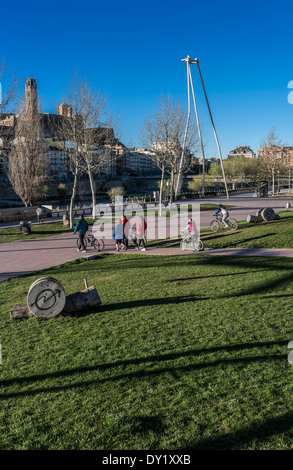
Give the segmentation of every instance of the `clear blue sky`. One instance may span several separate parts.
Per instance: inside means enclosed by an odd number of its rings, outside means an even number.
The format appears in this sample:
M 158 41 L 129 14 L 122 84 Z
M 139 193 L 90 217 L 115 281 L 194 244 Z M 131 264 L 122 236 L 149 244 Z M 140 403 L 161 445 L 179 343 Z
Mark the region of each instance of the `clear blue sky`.
M 46 2 L 16 1 L 1 5 L 0 29 L 1 33 L 0 56 L 4 56 L 10 72 L 17 72 L 23 87 L 27 76 L 36 78 L 43 103 L 43 112 L 56 112 L 56 107 L 64 95 L 67 86 L 76 69 L 81 77 L 86 77 L 99 91 L 109 94 L 109 104 L 113 114 L 120 112 L 122 119 L 122 141 L 126 144 L 140 145 L 138 130 L 146 116 L 156 107 L 161 94 L 171 93 L 173 97 L 181 99 L 184 104 L 187 100 L 186 79 L 186 65 L 180 60 L 188 55 L 199 58 L 224 157 L 234 146 L 249 145 L 256 151 L 260 141 L 273 126 L 288 145 L 293 145 L 292 125 L 293 121 L 293 106 L 288 103 L 288 82 L 293 79 L 293 49 L 292 32 L 293 0 L 219 0 L 206 1 L 188 0 L 92 1 L 71 1 L 63 0 Z M 216 156 L 216 151 L 198 79 L 195 77 L 196 92 L 208 142 L 207 152 L 208 156 Z

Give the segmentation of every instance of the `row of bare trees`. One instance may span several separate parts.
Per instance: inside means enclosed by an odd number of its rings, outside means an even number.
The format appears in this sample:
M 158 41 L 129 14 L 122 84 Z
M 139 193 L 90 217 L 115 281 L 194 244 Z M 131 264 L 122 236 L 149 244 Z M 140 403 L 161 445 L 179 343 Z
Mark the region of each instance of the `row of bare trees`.
M 112 147 L 117 141 L 114 130 L 114 126 L 118 127 L 118 121 L 114 122 L 107 109 L 107 98 L 94 89 L 87 80 L 81 80 L 76 73 L 66 93 L 66 101 L 72 112 L 49 122 L 51 133 L 55 139 L 63 142 L 64 146 L 63 150 L 66 152 L 69 171 L 73 174 L 72 192 L 70 204 L 70 225 L 73 226 L 73 211 L 79 179 L 84 174 L 88 175 L 91 191 L 93 211 L 92 215 L 95 217 L 96 201 L 96 194 L 95 179 L 111 164 L 115 157 Z M 5 95 L 1 102 L 0 115 L 0 136 L 1 140 L 9 150 L 6 155 L 2 152 L 6 158 L 7 174 L 15 192 L 26 206 L 31 205 L 41 197 L 43 186 L 50 176 L 50 161 L 48 157 L 48 144 L 44 137 L 44 125 L 37 94 L 32 95 L 29 109 L 25 109 L 25 104 L 18 92 L 18 83 L 15 77 L 10 85 L 5 88 Z M 0 64 L 0 80 L 4 74 L 5 66 Z M 13 121 L 9 118 L 8 114 L 17 112 L 16 118 L 11 114 Z
M 76 73 L 74 78 L 69 86 L 66 97 L 66 103 L 71 107 L 72 115 L 63 118 L 55 129 L 57 136 L 62 135 L 66 142 L 65 149 L 69 165 L 69 169 L 73 176 L 72 194 L 70 204 L 70 225 L 73 226 L 73 210 L 77 189 L 78 180 L 81 175 L 86 173 L 89 179 L 92 201 L 92 217 L 96 218 L 96 189 L 95 180 L 100 174 L 104 170 L 111 165 L 116 156 L 112 149 L 117 141 L 118 120 L 114 121 L 107 108 L 107 97 L 93 88 L 87 80 L 81 80 Z
M 261 142 L 260 147 L 259 158 L 254 158 L 240 157 L 224 160 L 225 173 L 228 183 L 232 184 L 236 182 L 241 183 L 249 183 L 253 182 L 258 183 L 262 180 L 269 179 L 272 183 L 272 192 L 275 193 L 276 179 L 280 176 L 289 176 L 289 183 L 291 178 L 291 169 L 289 156 L 285 157 L 283 153 L 284 142 L 277 134 L 274 127 Z M 211 186 L 213 182 L 222 180 L 222 173 L 219 163 L 213 163 L 206 178 L 206 185 Z M 200 190 L 201 181 L 200 176 L 194 178 L 189 185 L 189 189 L 196 191 Z
M 117 141 L 117 131 L 118 121 L 114 122 L 107 108 L 107 96 L 95 90 L 87 80 L 82 80 L 76 73 L 68 88 L 65 100 L 70 113 L 62 115 L 62 119 L 54 120 L 49 124 L 56 140 L 63 141 L 68 163 L 68 168 L 73 176 L 70 206 L 70 225 L 73 226 L 73 211 L 79 179 L 84 173 L 88 175 L 91 192 L 94 219 L 96 204 L 96 179 L 114 161 L 116 154 L 112 150 Z M 48 158 L 48 145 L 44 138 L 43 122 L 39 102 L 34 103 L 27 110 L 21 100 L 17 78 L 13 77 L 8 85 L 4 88 L 0 102 L 0 136 L 10 148 L 7 157 L 8 176 L 16 193 L 26 206 L 31 205 L 41 197 L 43 187 L 50 174 L 50 162 Z M 159 206 L 162 213 L 162 197 L 166 173 L 171 178 L 169 191 L 171 204 L 179 173 L 179 164 L 182 152 L 184 134 L 187 116 L 186 111 L 180 102 L 169 95 L 162 97 L 156 110 L 145 119 L 144 125 L 140 132 L 140 136 L 143 146 L 151 150 L 151 156 L 161 171 Z M 232 180 L 237 177 L 243 180 L 262 171 L 262 174 L 271 176 L 273 183 L 273 192 L 276 173 L 284 172 L 286 166 L 275 150 L 284 145 L 273 129 L 261 144 L 262 152 L 261 166 L 251 159 L 248 169 L 248 158 L 246 162 L 229 160 L 225 162 L 226 176 Z M 186 144 L 190 153 L 185 155 L 183 172 L 189 170 L 193 160 L 190 155 L 197 155 L 200 148 L 198 134 L 195 125 L 191 125 Z M 209 177 L 217 177 L 220 170 L 219 165 L 212 165 Z M 6 74 L 5 64 L 0 62 L 0 81 L 2 85 Z M 18 109 L 17 119 L 13 114 Z M 195 185 L 201 185 L 200 181 L 195 181 Z
M 166 97 L 162 96 L 160 100 L 159 105 L 155 111 L 145 119 L 144 125 L 140 132 L 141 141 L 144 147 L 152 150 L 152 157 L 161 171 L 160 191 L 159 200 L 159 213 L 162 214 L 162 197 L 164 185 L 165 173 L 170 174 L 170 203 L 172 203 L 173 193 L 176 186 L 179 175 L 179 165 L 181 156 L 187 117 L 187 113 L 179 100 L 174 100 L 169 94 Z M 199 140 L 197 132 L 191 130 L 188 135 L 186 145 L 190 152 L 196 154 L 199 149 Z M 192 160 L 189 155 L 185 155 L 183 172 L 187 172 L 190 168 Z M 191 128 L 195 129 L 194 124 Z M 178 183 L 182 186 L 182 182 Z

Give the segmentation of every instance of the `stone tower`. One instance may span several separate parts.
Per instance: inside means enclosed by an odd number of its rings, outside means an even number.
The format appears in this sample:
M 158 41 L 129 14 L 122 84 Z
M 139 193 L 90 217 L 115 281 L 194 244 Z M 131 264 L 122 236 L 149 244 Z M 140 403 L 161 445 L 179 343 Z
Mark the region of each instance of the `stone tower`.
M 73 117 L 72 107 L 65 103 L 63 103 L 59 105 L 58 103 L 57 108 L 58 115 L 65 116 L 71 118 Z
M 38 93 L 36 79 L 34 78 L 27 78 L 25 89 L 26 97 L 26 113 L 28 113 L 33 114 L 38 112 Z

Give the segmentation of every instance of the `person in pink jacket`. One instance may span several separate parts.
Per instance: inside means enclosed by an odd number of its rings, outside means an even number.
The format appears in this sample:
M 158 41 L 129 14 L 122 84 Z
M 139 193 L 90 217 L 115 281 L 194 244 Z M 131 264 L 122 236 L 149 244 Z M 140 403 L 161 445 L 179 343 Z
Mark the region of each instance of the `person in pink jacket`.
M 198 234 L 195 222 L 191 218 L 188 220 L 188 224 L 187 227 L 182 231 L 189 232 L 191 236 L 191 241 L 193 250 L 195 250 L 195 243 L 198 237 Z
M 138 243 L 137 250 L 140 246 L 142 241 L 142 243 L 143 247 L 141 251 L 146 251 L 145 233 L 146 231 L 147 226 L 146 222 L 142 216 L 140 216 L 139 219 L 137 226 L 136 232 Z

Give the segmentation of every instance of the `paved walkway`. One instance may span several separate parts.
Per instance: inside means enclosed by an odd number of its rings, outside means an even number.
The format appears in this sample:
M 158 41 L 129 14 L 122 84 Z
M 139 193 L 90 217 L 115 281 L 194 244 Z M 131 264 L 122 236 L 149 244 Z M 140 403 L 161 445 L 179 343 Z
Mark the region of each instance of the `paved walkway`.
M 76 236 L 70 234 L 62 236 L 45 238 L 0 244 L 0 256 L 1 260 L 0 271 L 0 280 L 8 279 L 51 267 L 80 258 L 88 258 L 98 253 L 91 247 L 86 254 L 81 253 L 76 251 Z M 293 249 L 206 249 L 201 252 L 195 252 L 198 254 L 227 256 L 280 256 L 293 257 Z M 145 252 L 137 251 L 132 247 L 126 252 L 117 253 L 117 257 L 125 254 L 148 255 L 182 255 L 184 256 L 193 255 L 193 252 L 189 250 L 183 251 L 179 248 L 148 248 Z M 109 240 L 106 244 L 104 252 L 115 253 L 113 241 Z
M 97 254 L 93 248 L 89 249 L 87 254 L 83 254 L 76 251 L 76 236 L 71 233 L 66 235 L 13 242 L 0 244 L 0 280 L 18 276 L 29 273 L 48 268 L 67 262 Z M 255 213 L 256 209 L 262 207 L 273 207 L 277 212 L 285 208 L 285 201 L 281 198 L 276 199 L 240 198 L 229 200 L 228 204 L 242 206 L 229 210 L 231 218 L 242 220 L 250 213 Z M 206 249 L 201 253 L 211 255 L 216 255 L 225 256 L 229 255 L 250 256 L 280 256 L 293 257 L 293 249 L 240 249 Z M 132 248 L 127 251 L 128 254 L 163 255 L 193 255 L 192 251 L 182 251 L 178 248 L 165 248 L 149 248 L 146 252 L 137 251 Z M 205 228 L 209 226 L 212 216 L 213 211 L 206 211 L 201 213 L 201 228 Z M 115 253 L 113 240 L 106 240 L 105 252 Z M 199 202 L 219 203 L 223 198 L 205 200 Z M 123 256 L 124 253 L 122 253 L 117 256 Z

